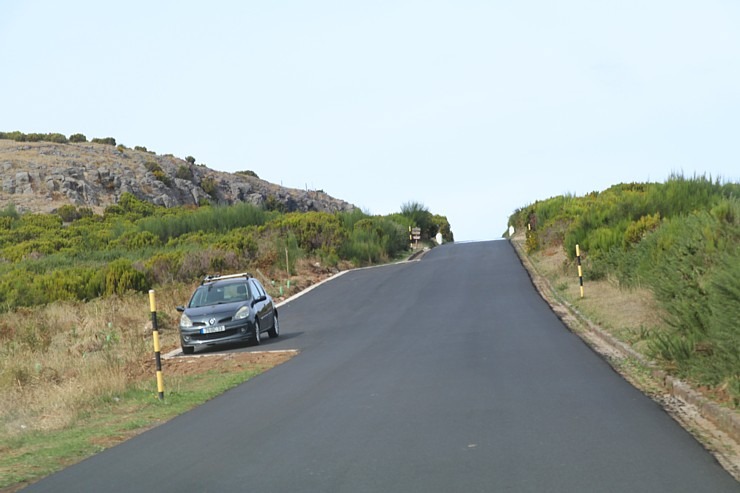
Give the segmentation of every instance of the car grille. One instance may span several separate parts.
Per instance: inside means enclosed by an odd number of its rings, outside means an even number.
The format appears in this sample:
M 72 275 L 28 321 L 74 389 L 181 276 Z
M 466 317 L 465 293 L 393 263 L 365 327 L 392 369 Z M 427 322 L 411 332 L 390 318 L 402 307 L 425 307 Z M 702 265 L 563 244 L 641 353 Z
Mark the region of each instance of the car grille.
M 215 322 L 214 325 L 218 325 L 223 324 L 229 322 L 233 320 L 233 317 L 226 317 L 221 319 L 220 319 Z M 198 320 L 192 322 L 194 327 L 208 326 L 208 322 L 196 321 Z

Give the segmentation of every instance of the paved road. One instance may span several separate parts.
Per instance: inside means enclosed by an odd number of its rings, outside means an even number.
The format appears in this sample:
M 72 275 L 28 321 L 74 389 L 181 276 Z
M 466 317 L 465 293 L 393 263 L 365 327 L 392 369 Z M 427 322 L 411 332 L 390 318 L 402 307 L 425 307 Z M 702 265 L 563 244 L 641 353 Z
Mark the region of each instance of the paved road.
M 537 295 L 509 244 L 505 241 L 447 245 L 433 250 L 421 261 L 348 273 L 281 308 L 283 338 L 267 342 L 263 349 L 301 348 L 301 355 L 186 414 L 30 487 L 27 491 L 84 492 L 374 492 L 739 492 L 740 484 L 723 471 L 711 456 L 655 404 L 630 386 L 564 326 Z

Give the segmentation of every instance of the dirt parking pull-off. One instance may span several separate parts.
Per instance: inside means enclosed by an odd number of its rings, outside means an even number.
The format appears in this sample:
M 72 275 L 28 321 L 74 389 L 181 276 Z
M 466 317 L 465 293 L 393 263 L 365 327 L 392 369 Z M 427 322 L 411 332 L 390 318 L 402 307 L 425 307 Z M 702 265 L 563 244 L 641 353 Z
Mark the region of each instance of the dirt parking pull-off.
M 287 350 L 283 351 L 246 352 L 226 353 L 212 353 L 188 356 L 180 355 L 163 360 L 163 371 L 170 375 L 190 375 L 206 373 L 212 370 L 222 373 L 228 373 L 237 370 L 253 368 L 262 370 L 266 370 L 287 361 L 298 353 L 296 350 Z

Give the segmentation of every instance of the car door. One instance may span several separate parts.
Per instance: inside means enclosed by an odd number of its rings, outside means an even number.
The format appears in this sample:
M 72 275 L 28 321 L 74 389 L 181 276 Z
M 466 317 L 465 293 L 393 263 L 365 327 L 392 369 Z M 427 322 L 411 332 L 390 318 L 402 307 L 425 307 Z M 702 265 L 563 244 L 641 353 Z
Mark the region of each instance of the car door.
M 260 322 L 260 328 L 265 329 L 272 327 L 273 322 L 272 315 L 272 307 L 268 297 L 264 289 L 258 281 L 253 278 L 250 282 L 255 301 L 257 300 L 254 306 L 255 311 Z

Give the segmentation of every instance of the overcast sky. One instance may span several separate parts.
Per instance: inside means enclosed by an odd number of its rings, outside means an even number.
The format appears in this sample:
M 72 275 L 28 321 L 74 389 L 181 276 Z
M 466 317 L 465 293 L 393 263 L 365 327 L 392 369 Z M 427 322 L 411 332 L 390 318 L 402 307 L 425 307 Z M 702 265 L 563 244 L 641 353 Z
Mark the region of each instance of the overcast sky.
M 416 201 L 449 218 L 457 241 L 500 237 L 511 212 L 532 202 L 565 193 L 583 194 L 623 182 L 663 181 L 673 172 L 705 174 L 737 182 L 740 176 L 740 4 L 737 0 L 565 1 L 273 1 L 100 1 L 0 0 L 0 131 L 83 133 L 89 138 L 114 136 L 118 143 L 186 157 L 221 171 L 252 170 L 268 181 L 296 188 L 321 189 L 376 215 L 397 212 L 405 202 Z

